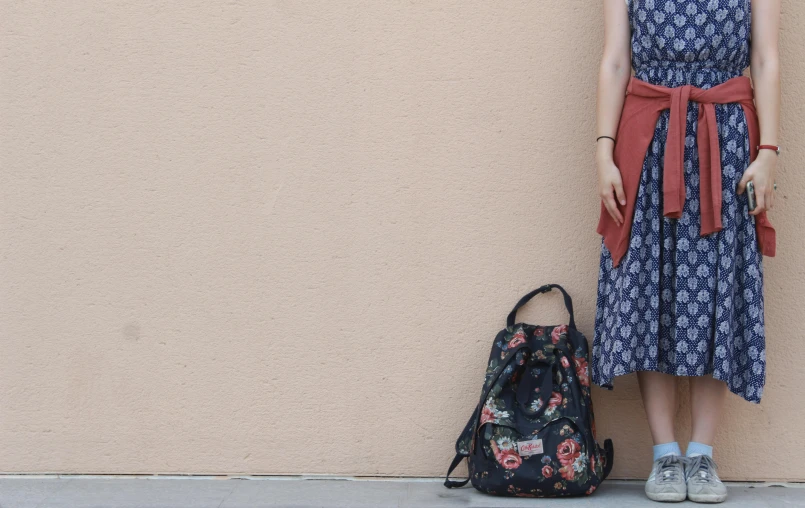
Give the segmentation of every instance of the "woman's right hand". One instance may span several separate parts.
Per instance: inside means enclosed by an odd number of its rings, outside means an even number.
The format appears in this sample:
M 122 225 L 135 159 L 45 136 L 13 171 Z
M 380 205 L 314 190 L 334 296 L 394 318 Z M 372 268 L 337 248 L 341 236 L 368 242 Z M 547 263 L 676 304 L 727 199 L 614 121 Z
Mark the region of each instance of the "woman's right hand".
M 616 197 L 622 206 L 626 204 L 621 175 L 618 168 L 611 158 L 599 158 L 597 164 L 598 168 L 599 192 L 602 201 L 609 214 L 618 225 L 622 225 L 624 221 L 623 216 L 617 207 Z

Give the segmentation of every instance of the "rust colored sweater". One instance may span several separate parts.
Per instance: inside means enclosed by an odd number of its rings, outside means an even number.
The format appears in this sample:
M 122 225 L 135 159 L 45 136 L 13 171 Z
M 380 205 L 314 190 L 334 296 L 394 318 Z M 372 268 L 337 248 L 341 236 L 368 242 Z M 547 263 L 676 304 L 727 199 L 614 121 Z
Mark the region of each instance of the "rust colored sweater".
M 670 108 L 669 124 L 664 157 L 663 182 L 663 215 L 670 218 L 681 218 L 685 198 L 684 161 L 687 110 L 689 101 L 699 103 L 697 139 L 699 153 L 701 229 L 702 237 L 721 230 L 722 180 L 721 155 L 715 109 L 715 104 L 738 103 L 742 106 L 746 119 L 750 146 L 750 162 L 756 158 L 759 139 L 759 128 L 750 78 L 739 75 L 709 89 L 703 89 L 688 85 L 672 88 L 651 84 L 634 77 L 630 79 L 616 138 L 613 159 L 621 174 L 627 205 L 617 205 L 624 218 L 624 223 L 620 226 L 613 220 L 602 203 L 597 232 L 602 235 L 605 246 L 609 249 L 614 266 L 618 265 L 628 250 L 633 214 L 644 160 L 661 112 Z M 776 238 L 774 230 L 764 211 L 755 216 L 755 221 L 759 250 L 764 256 L 775 256 Z

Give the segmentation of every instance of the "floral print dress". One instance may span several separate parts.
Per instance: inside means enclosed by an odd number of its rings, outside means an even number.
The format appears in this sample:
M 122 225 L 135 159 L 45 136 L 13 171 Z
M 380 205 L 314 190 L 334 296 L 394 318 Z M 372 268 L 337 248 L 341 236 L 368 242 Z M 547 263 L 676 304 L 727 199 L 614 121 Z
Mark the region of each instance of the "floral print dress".
M 698 104 L 690 101 L 687 116 L 684 177 L 686 193 L 681 219 L 663 217 L 662 183 L 664 150 L 670 111 L 662 111 L 645 158 L 635 206 L 629 250 L 617 268 L 602 241 L 593 346 L 592 382 L 612 390 L 614 377 L 637 371 L 655 371 L 681 376 L 711 375 L 726 382 L 732 392 L 751 402 L 760 402 L 764 388 L 766 357 L 765 343 L 762 257 L 758 248 L 754 217 L 749 215 L 746 194 L 738 195 L 735 189 L 751 160 L 746 120 L 739 104 L 716 104 L 723 183 L 722 231 L 700 237 L 699 170 L 697 135 Z M 638 79 L 670 88 L 688 84 L 706 89 L 739 75 L 748 67 L 750 54 L 751 0 L 627 0 L 631 32 L 632 64 Z

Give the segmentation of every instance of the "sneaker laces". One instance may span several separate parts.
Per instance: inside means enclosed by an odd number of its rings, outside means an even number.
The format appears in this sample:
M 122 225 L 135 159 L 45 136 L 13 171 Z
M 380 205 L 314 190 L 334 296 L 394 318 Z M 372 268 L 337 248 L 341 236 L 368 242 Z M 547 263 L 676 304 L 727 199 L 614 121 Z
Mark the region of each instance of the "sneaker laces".
M 698 483 L 702 483 L 709 484 L 718 481 L 717 471 L 717 467 L 713 459 L 706 455 L 695 455 L 697 456 L 687 458 L 685 476 L 686 480 L 693 480 Z
M 680 470 L 680 458 L 673 454 L 664 456 L 658 459 L 656 463 L 657 472 L 656 476 L 658 484 L 668 482 L 674 483 L 679 480 L 678 474 Z

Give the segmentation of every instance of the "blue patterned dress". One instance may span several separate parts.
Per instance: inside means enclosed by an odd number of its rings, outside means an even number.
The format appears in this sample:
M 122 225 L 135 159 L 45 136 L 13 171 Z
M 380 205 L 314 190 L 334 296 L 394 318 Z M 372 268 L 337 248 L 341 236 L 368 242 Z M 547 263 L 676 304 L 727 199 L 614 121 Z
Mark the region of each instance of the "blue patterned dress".
M 688 107 L 684 161 L 685 200 L 682 215 L 678 220 L 663 217 L 662 183 L 664 150 L 670 111 L 662 111 L 643 164 L 627 254 L 616 268 L 607 249 L 602 242 L 593 347 L 593 382 L 611 390 L 615 376 L 638 371 L 655 371 L 681 376 L 710 375 L 725 382 L 731 391 L 752 402 L 760 402 L 765 380 L 765 347 L 762 257 L 758 248 L 754 217 L 749 215 L 746 195 L 737 195 L 735 189 L 750 161 L 748 132 L 743 110 L 739 104 L 716 105 L 722 165 L 722 231 L 700 237 L 699 170 L 697 135 L 698 104 L 691 102 Z M 741 74 L 749 66 L 750 46 L 751 0 L 627 0 L 631 31 L 632 63 L 637 79 L 669 87 L 688 84 L 707 89 Z

